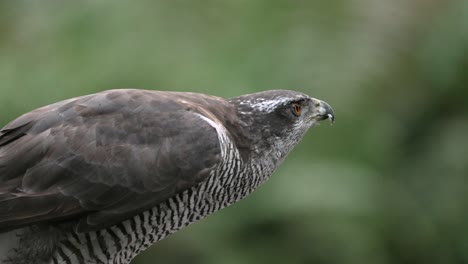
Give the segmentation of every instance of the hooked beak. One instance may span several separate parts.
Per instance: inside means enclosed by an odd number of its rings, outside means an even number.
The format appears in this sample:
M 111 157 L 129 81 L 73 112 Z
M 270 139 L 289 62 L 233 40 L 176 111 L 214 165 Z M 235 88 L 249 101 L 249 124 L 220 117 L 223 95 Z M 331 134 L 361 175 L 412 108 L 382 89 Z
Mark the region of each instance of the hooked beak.
M 330 105 L 327 103 L 323 101 L 320 101 L 320 105 L 319 109 L 321 120 L 324 120 L 329 119 L 332 124 L 335 122 L 335 117 L 334 112 Z
M 330 105 L 324 101 L 316 99 L 312 99 L 315 101 L 315 112 L 316 114 L 311 118 L 314 118 L 320 121 L 324 120 L 329 119 L 332 124 L 335 122 L 335 117 L 334 112 Z

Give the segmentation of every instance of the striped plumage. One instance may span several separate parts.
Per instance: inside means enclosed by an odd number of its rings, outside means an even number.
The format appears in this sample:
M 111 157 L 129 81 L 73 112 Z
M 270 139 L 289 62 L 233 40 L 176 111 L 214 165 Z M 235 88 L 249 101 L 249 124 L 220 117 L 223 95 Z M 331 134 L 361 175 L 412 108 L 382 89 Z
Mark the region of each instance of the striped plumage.
M 101 230 L 83 234 L 78 234 L 72 231 L 68 235 L 66 242 L 61 244 L 59 249 L 54 257 L 56 262 L 51 263 L 67 263 L 68 258 L 73 263 L 81 263 L 82 259 L 91 258 L 98 259 L 97 263 L 126 263 L 140 252 L 172 233 L 205 216 L 231 204 L 250 193 L 264 179 L 257 174 L 241 171 L 241 159 L 233 144 L 228 140 L 225 150 L 227 159 L 220 165 L 221 169 L 213 172 L 212 176 L 204 183 L 178 194 L 164 202 L 117 225 Z M 233 186 L 226 189 L 225 186 Z M 72 258 L 67 255 L 74 255 Z
M 0 139 L 0 228 L 0 253 L 5 252 L 6 256 L 0 263 L 22 264 L 29 263 L 129 263 L 133 257 L 156 242 L 185 226 L 233 203 L 248 195 L 267 179 L 309 128 L 317 121 L 335 117 L 328 104 L 300 93 L 280 90 L 241 96 L 227 100 L 199 94 L 162 92 L 128 89 L 107 91 L 93 95 L 76 98 L 38 109 L 19 118 L 1 130 Z M 17 154 L 33 156 L 31 160 L 26 156 L 22 156 L 23 165 L 13 158 Z M 2 243 L 12 238 L 18 238 L 9 247 Z M 300 113 L 292 108 L 299 106 Z M 115 126 L 105 128 L 103 124 Z

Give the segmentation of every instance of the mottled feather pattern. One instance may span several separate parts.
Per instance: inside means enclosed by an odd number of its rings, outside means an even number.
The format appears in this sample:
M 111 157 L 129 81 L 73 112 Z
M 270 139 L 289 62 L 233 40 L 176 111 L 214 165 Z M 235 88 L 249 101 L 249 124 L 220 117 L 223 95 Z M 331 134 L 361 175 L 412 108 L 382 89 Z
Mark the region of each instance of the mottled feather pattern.
M 110 92 L 92 96 L 86 96 L 47 108 L 47 112 L 40 108 L 37 116 L 29 114 L 32 120 L 26 123 L 30 128 L 27 133 L 6 147 L 17 148 L 16 157 L 4 156 L 0 155 L 0 175 L 2 182 L 17 177 L 22 178 L 21 185 L 11 186 L 8 190 L 17 189 L 14 193 L 0 193 L 0 209 L 9 208 L 9 210 L 0 210 L 0 223 L 1 229 L 8 229 L 40 220 L 53 219 L 57 216 L 63 217 L 86 214 L 79 224 L 79 230 L 99 228 L 101 223 L 117 222 L 129 217 L 125 213 L 133 214 L 135 211 L 147 208 L 208 177 L 208 172 L 216 166 L 219 154 L 216 131 L 190 111 L 182 110 L 176 100 L 160 100 L 166 96 L 144 91 L 128 90 L 124 92 Z M 19 159 L 27 153 L 31 161 L 26 160 L 14 172 L 7 159 L 14 158 Z M 35 208 L 34 218 L 27 214 L 27 207 Z M 195 153 L 199 148 L 192 148 L 193 144 L 203 146 L 203 152 Z M 164 112 L 155 111 L 152 106 L 163 107 Z M 24 133 L 23 129 L 18 129 L 17 133 Z M 25 215 L 21 217 L 20 211 L 25 211 Z M 158 120 L 168 120 L 163 124 Z M 139 177 L 129 177 L 129 175 L 139 175 Z M 10 166 L 1 166 L 3 162 Z M 6 216 L 2 212 L 10 212 Z M 24 122 L 25 117 L 18 122 Z M 41 216 L 40 209 L 44 209 Z
M 16 245 L 11 248 L 0 264 L 20 264 L 34 262 L 41 264 L 77 263 L 82 264 L 128 264 L 137 254 L 163 238 L 192 223 L 243 198 L 265 182 L 309 128 L 317 121 L 333 115 L 331 108 L 321 107 L 319 101 L 297 92 L 282 90 L 269 91 L 226 99 L 202 94 L 126 89 L 121 89 L 73 98 L 34 110 L 14 120 L 0 131 L 0 247 L 3 240 L 14 236 Z M 291 114 L 291 103 L 302 104 L 304 117 Z

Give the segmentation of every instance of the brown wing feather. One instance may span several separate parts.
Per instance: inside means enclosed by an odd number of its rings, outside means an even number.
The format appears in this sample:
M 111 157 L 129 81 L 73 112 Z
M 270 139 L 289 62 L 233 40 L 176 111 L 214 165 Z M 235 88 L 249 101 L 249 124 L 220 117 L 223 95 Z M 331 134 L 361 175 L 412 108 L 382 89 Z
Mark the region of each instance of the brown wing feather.
M 35 223 L 80 219 L 78 229 L 84 231 L 106 227 L 123 220 L 205 180 L 220 161 L 220 150 L 216 131 L 194 113 L 202 111 L 211 113 L 217 116 L 230 115 L 229 105 L 221 99 L 204 95 L 136 90 L 114 90 L 68 100 L 35 110 L 17 119 L 0 131 L 0 232 Z

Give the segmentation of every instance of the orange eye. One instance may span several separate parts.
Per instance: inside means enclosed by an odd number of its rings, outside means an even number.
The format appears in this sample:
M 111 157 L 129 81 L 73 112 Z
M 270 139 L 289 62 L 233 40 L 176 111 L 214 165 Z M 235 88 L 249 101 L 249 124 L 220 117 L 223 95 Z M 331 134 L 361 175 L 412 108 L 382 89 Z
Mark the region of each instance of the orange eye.
M 301 105 L 297 103 L 294 103 L 292 107 L 293 112 L 296 116 L 300 116 L 301 112 Z

